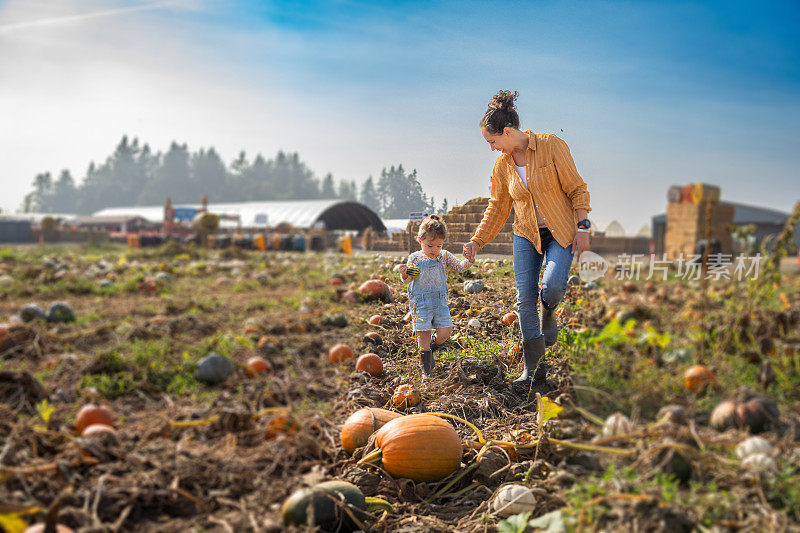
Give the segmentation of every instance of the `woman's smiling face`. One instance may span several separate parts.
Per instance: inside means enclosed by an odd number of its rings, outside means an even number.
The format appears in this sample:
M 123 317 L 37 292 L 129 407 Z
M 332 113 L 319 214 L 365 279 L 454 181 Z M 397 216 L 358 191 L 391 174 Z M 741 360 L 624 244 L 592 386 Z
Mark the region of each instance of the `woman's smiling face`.
M 508 132 L 510 128 L 505 128 L 504 133 L 498 134 L 492 134 L 487 131 L 486 128 L 482 128 L 482 134 L 489 145 L 492 151 L 498 150 L 505 154 L 513 152 L 513 143 L 511 137 Z

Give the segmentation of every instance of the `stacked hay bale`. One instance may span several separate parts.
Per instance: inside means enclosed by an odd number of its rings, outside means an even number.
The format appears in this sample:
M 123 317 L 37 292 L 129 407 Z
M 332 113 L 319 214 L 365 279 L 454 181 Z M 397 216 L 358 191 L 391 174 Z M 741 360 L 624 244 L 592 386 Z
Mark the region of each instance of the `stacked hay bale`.
M 730 254 L 733 250 L 731 227 L 733 223 L 734 206 L 720 203 L 720 187 L 701 183 L 680 187 L 681 194 L 675 194 L 677 186 L 670 189 L 668 193 L 668 203 L 666 217 L 665 251 L 669 259 L 674 260 L 683 255 L 684 259 L 695 253 L 699 242 L 705 240 L 707 236 L 712 241 L 719 240 L 721 253 Z

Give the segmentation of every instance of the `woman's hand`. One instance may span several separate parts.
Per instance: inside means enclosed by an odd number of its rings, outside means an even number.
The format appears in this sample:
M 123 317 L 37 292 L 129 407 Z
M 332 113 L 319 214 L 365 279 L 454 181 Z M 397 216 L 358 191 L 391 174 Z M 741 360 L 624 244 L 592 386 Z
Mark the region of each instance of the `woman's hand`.
M 463 254 L 466 259 L 471 262 L 474 262 L 477 252 L 480 247 L 477 243 L 473 241 L 469 241 L 463 245 Z
M 589 250 L 590 245 L 589 240 L 589 233 L 584 231 L 578 231 L 575 236 L 572 245 L 572 251 L 575 258 L 579 261 L 582 253 Z

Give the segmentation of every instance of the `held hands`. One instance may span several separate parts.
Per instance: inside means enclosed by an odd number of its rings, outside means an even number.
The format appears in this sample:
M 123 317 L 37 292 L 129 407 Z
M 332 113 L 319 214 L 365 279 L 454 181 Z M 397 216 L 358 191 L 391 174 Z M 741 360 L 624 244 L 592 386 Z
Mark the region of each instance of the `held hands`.
M 401 264 L 398 269 L 399 272 L 402 280 L 406 280 L 408 276 L 407 275 L 407 265 L 403 264 Z
M 463 254 L 466 259 L 470 262 L 474 262 L 479 246 L 475 241 L 469 241 L 463 245 Z
M 587 232 L 578 231 L 575 236 L 572 245 L 572 251 L 574 256 L 579 260 L 582 253 L 589 250 L 590 245 L 589 240 L 589 233 Z

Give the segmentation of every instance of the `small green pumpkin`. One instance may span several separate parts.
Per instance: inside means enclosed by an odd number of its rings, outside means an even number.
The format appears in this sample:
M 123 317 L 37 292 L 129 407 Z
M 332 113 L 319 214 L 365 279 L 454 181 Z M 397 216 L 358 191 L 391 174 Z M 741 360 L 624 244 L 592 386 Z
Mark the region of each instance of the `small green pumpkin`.
M 314 525 L 319 527 L 324 531 L 344 532 L 357 530 L 356 525 L 340 505 L 334 500 L 338 500 L 343 505 L 348 505 L 348 509 L 360 520 L 365 519 L 366 500 L 360 489 L 351 483 L 336 480 L 321 483 L 311 488 L 299 489 L 287 498 L 282 507 L 282 517 L 285 525 L 306 525 L 311 516 Z

